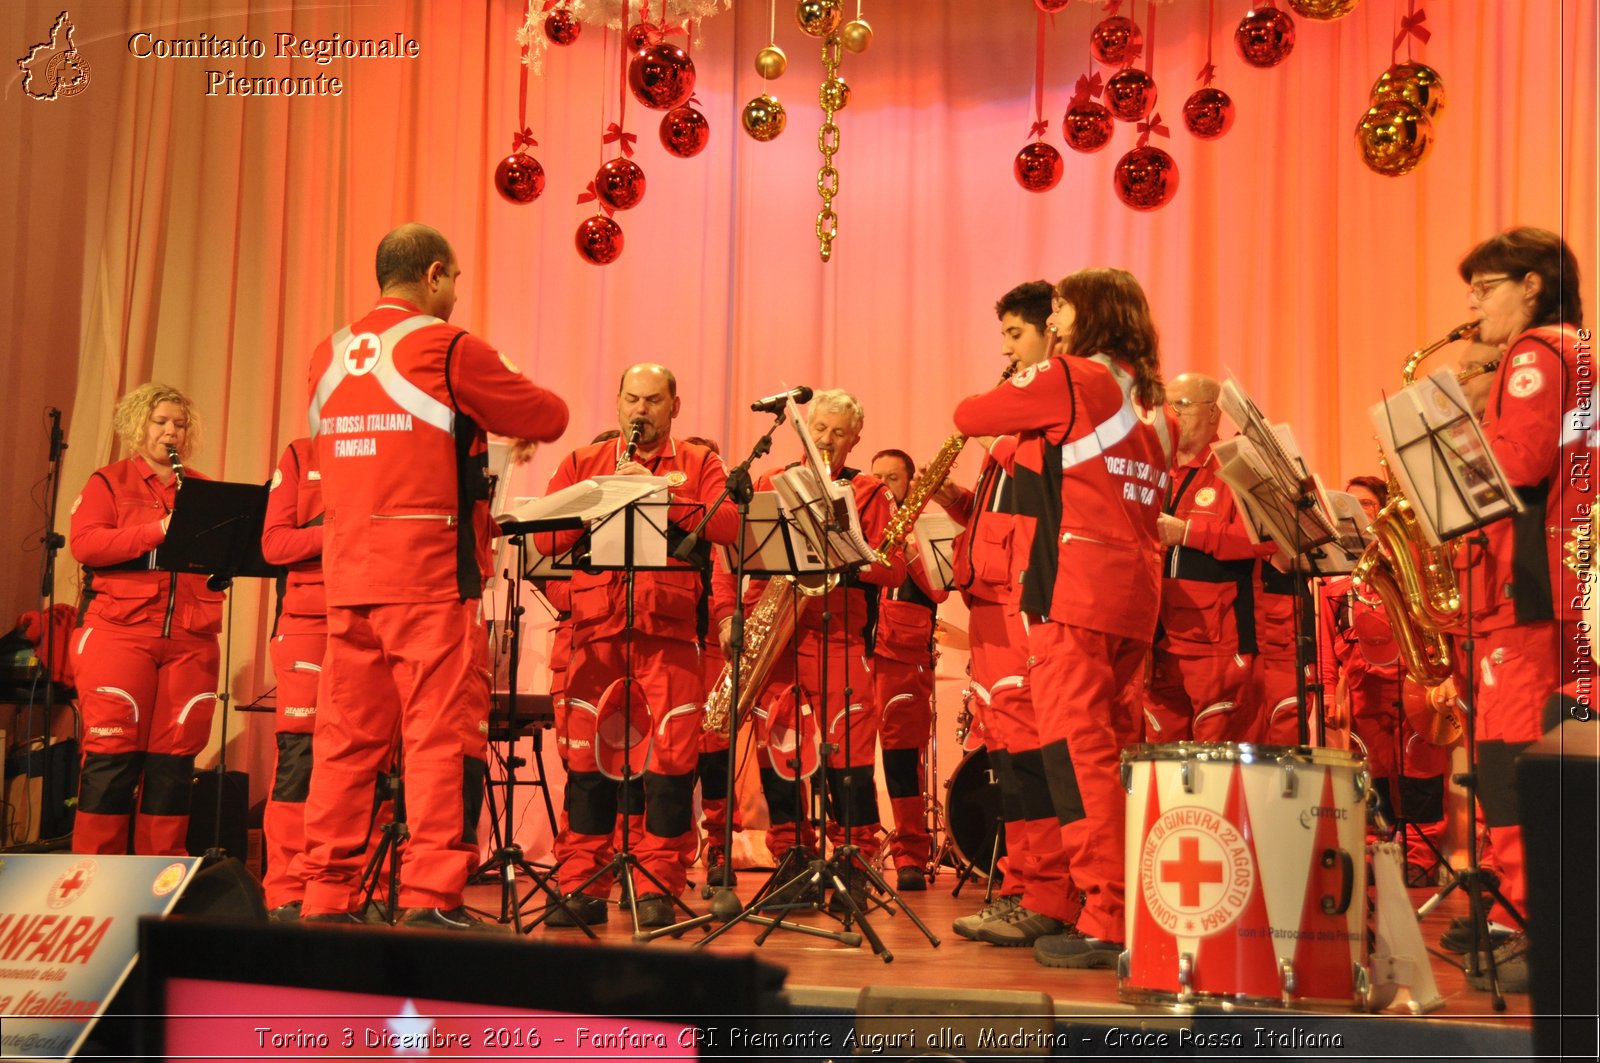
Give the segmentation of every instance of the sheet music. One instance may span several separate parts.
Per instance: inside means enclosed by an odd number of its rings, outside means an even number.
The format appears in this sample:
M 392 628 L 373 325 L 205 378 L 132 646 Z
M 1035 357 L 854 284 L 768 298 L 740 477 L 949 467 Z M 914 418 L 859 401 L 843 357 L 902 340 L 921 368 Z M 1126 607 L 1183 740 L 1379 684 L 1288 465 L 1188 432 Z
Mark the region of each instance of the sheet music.
M 837 567 L 849 567 L 875 560 L 877 552 L 866 539 L 861 528 L 853 493 L 830 480 L 820 480 L 814 469 L 798 466 L 779 473 L 773 478 L 773 485 L 783 508 L 818 555 L 824 556 Z M 837 532 L 830 531 L 830 524 L 842 529 Z
M 1335 519 L 1321 490 L 1304 491 L 1310 473 L 1288 424 L 1271 425 L 1231 374 L 1222 385 L 1218 404 L 1240 430 L 1240 436 L 1212 445 L 1220 464 L 1219 474 L 1229 483 L 1255 528 L 1254 535 L 1268 535 L 1290 557 L 1335 539 Z
M 946 590 L 954 590 L 953 555 L 953 542 L 963 529 L 948 514 L 923 512 L 915 523 L 914 532 L 917 542 L 921 548 L 918 553 L 918 562 L 922 565 L 931 585 Z
M 666 477 L 614 476 L 598 476 L 575 483 L 543 498 L 519 499 L 518 504 L 507 512 L 495 513 L 494 520 L 501 525 L 518 525 L 536 522 L 572 521 L 572 528 L 592 524 L 631 503 L 639 501 L 669 486 Z
M 1389 467 L 1415 511 L 1426 539 L 1434 545 L 1507 516 L 1523 508 L 1489 448 L 1452 370 L 1441 369 L 1372 407 L 1370 413 Z
M 752 495 L 745 527 L 745 539 L 741 546 L 746 574 L 758 578 L 771 575 L 816 572 L 823 571 L 823 562 L 785 514 L 775 491 L 759 491 Z M 729 573 L 738 571 L 734 546 L 721 547 Z

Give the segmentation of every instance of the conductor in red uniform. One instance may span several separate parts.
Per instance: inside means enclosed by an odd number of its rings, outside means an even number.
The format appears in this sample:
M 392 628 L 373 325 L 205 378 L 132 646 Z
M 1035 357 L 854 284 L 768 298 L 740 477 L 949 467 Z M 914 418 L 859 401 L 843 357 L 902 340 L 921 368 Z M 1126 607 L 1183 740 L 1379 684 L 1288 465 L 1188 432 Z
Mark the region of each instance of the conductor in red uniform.
M 1082 968 L 1112 966 L 1124 946 L 1124 793 L 1119 779 L 1120 752 L 1137 737 L 1139 721 L 1134 685 L 1154 634 L 1160 585 L 1156 524 L 1166 492 L 1169 460 L 1156 429 L 1144 418 L 1161 403 L 1157 338 L 1143 291 L 1132 276 L 1120 270 L 1094 269 L 1072 274 L 1057 284 L 1050 323 L 1062 351 L 986 393 L 964 399 L 955 412 L 956 426 L 970 436 L 1022 433 L 1015 462 L 1020 511 L 1034 516 L 1030 543 L 1018 552 L 1019 606 L 1027 622 L 1031 684 L 1044 761 L 1072 879 L 1086 894 L 1074 928 L 1035 940 L 1034 957 L 1043 965 Z
M 127 457 L 95 472 L 72 507 L 70 549 L 86 570 L 79 626 L 70 642 L 83 724 L 83 754 L 73 840 L 74 852 L 122 855 L 129 852 L 131 821 L 133 853 L 185 855 L 194 761 L 210 735 L 218 670 L 222 593 L 207 589 L 205 577 L 154 570 L 153 553 L 163 541 L 184 473 L 183 463 L 196 444 L 200 426 L 191 401 L 181 391 L 163 384 L 148 382 L 121 398 L 112 422 Z
M 561 436 L 568 412 L 560 397 L 533 383 L 488 343 L 448 323 L 461 270 L 451 246 L 438 231 L 412 222 L 384 236 L 375 257 L 380 299 L 367 313 L 320 344 L 311 361 L 309 415 L 323 486 L 328 637 L 314 741 L 315 767 L 306 809 L 308 883 L 302 915 L 355 920 L 373 776 L 400 743 L 410 836 L 403 852 L 399 897 L 407 925 L 460 930 L 479 925 L 462 909 L 462 890 L 478 855 L 467 813 L 483 790 L 489 691 L 481 596 L 491 537 L 486 431 L 517 439 L 516 453 Z
M 604 773 L 595 748 L 600 713 L 622 708 L 623 679 L 632 679 L 630 706 L 651 737 L 642 777 L 645 797 L 644 832 L 629 839 L 641 868 L 656 880 L 636 883 L 640 926 L 666 926 L 673 921 L 672 901 L 687 885 L 681 854 L 693 831 L 693 788 L 702 732 L 703 682 L 696 630 L 702 591 L 701 564 L 672 561 L 666 569 L 634 571 L 631 603 L 624 570 L 574 571 L 571 581 L 573 655 L 566 680 L 568 745 L 567 822 L 555 843 L 562 892 L 587 891 L 568 905 L 585 923 L 603 921 L 610 876 L 594 877 L 612 856 L 619 784 Z M 694 528 L 723 491 L 727 473 L 720 457 L 704 445 L 673 438 L 670 429 L 682 406 L 674 375 L 664 366 L 642 362 L 623 372 L 616 400 L 620 437 L 579 448 L 562 460 L 549 482 L 550 494 L 594 476 L 657 476 L 668 480 L 668 547 Z M 701 535 L 706 543 L 730 544 L 737 534 L 738 512 L 724 499 Z M 580 533 L 538 536 L 541 552 L 554 555 L 571 551 Z M 567 908 L 557 908 L 550 920 L 560 926 L 573 920 Z

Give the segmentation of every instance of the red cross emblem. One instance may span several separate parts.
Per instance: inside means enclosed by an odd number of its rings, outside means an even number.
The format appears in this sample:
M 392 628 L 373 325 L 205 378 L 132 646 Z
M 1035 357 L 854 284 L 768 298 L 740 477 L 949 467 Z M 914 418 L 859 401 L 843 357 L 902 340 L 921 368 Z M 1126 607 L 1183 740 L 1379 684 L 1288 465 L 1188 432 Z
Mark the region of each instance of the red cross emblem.
M 1196 907 L 1201 904 L 1200 889 L 1203 884 L 1220 884 L 1224 881 L 1223 865 L 1220 861 L 1200 859 L 1199 837 L 1185 836 L 1178 840 L 1178 859 L 1162 861 L 1160 865 L 1161 880 L 1165 883 L 1176 883 L 1180 888 L 1179 905 L 1186 907 Z
M 370 333 L 363 333 L 352 337 L 345 347 L 342 358 L 345 367 L 350 374 L 358 376 L 367 374 L 376 366 L 382 354 L 382 345 L 377 336 Z
M 84 893 L 94 877 L 95 865 L 92 860 L 79 860 L 54 881 L 50 889 L 47 900 L 48 905 L 53 908 L 65 907 Z

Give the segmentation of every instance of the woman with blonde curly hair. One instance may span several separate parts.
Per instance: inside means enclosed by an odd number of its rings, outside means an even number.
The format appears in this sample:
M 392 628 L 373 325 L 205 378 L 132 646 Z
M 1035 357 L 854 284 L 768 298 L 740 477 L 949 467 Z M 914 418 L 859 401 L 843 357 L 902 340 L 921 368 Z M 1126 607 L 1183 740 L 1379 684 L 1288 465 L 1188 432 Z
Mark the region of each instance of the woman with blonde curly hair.
M 79 626 L 71 642 L 83 722 L 82 760 L 73 844 L 75 852 L 119 854 L 134 854 L 185 854 L 194 759 L 210 735 L 217 679 L 222 595 L 207 588 L 205 577 L 154 570 L 154 551 L 164 541 L 176 495 L 189 471 L 184 466 L 198 439 L 199 423 L 191 400 L 176 388 L 148 382 L 120 399 L 112 418 L 125 458 L 95 471 L 73 506 L 69 546 L 85 571 Z

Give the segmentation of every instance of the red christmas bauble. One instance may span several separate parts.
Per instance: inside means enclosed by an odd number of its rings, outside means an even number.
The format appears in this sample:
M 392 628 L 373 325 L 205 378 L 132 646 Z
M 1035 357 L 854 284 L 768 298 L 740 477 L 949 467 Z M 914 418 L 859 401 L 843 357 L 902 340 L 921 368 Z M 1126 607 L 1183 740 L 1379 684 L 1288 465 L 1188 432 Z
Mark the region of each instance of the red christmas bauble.
M 1235 117 L 1235 107 L 1229 95 L 1215 87 L 1203 87 L 1191 94 L 1185 102 L 1183 109 L 1183 121 L 1190 133 L 1200 139 L 1208 140 L 1220 138 L 1231 128 Z
M 596 197 L 615 210 L 625 210 L 636 206 L 645 195 L 646 181 L 643 169 L 629 158 L 615 158 L 601 165 L 595 179 Z
M 649 47 L 630 61 L 628 71 L 629 88 L 637 100 L 646 107 L 658 110 L 669 110 L 686 102 L 693 92 L 696 76 L 694 64 L 683 50 L 669 43 L 660 43 Z
M 575 238 L 576 248 L 581 258 L 593 264 L 604 265 L 614 261 L 620 256 L 623 248 L 623 233 L 621 227 L 613 220 L 602 215 L 587 217 L 579 226 Z
M 1032 192 L 1046 192 L 1059 182 L 1064 170 L 1063 158 L 1052 145 L 1037 141 L 1027 145 L 1019 151 L 1014 161 L 1014 173 L 1019 184 L 1025 189 Z
M 518 151 L 506 157 L 499 162 L 494 175 L 494 185 L 499 194 L 509 202 L 520 205 L 532 202 L 542 193 L 545 183 L 545 174 L 541 164 L 534 158 L 524 152 Z
M 1117 162 L 1113 175 L 1114 188 L 1118 198 L 1128 206 L 1138 211 L 1151 211 L 1166 205 L 1174 196 L 1180 180 L 1175 161 L 1164 151 L 1151 145 L 1132 149 Z
M 624 35 L 625 45 L 631 53 L 638 54 L 643 52 L 653 45 L 663 42 L 663 35 L 661 29 L 656 25 L 646 22 L 640 22 L 628 27 Z
M 659 135 L 663 147 L 671 154 L 680 158 L 690 158 L 700 153 L 707 146 L 710 136 L 709 122 L 702 113 L 686 105 L 675 108 L 664 115 L 660 125 Z
M 567 9 L 554 9 L 547 15 L 544 24 L 545 36 L 555 45 L 568 46 L 574 43 L 579 37 L 581 25 Z
M 1069 147 L 1084 154 L 1101 150 L 1110 142 L 1114 127 L 1114 121 L 1108 109 L 1098 101 L 1086 100 L 1070 105 L 1063 118 L 1063 136 Z
M 1072 0 L 1035 0 L 1036 7 L 1043 12 L 1050 14 L 1058 13 L 1066 9 Z
M 1135 68 L 1130 68 L 1118 72 L 1106 81 L 1103 96 L 1104 103 L 1113 116 L 1123 121 L 1132 122 L 1143 120 L 1151 113 L 1157 98 L 1157 89 L 1155 81 L 1147 71 Z
M 1091 52 L 1100 63 L 1110 66 L 1120 66 L 1135 59 L 1140 53 L 1143 43 L 1142 31 L 1132 19 L 1124 16 L 1113 16 L 1097 22 L 1091 33 Z
M 1269 68 L 1282 62 L 1292 52 L 1295 41 L 1295 28 L 1293 20 L 1286 12 L 1271 7 L 1250 10 L 1241 20 L 1234 34 L 1236 47 L 1242 59 L 1248 64 L 1258 68 Z

